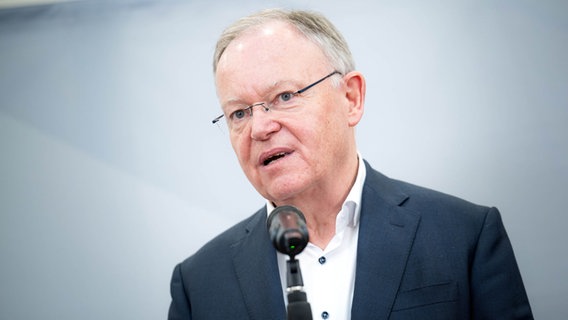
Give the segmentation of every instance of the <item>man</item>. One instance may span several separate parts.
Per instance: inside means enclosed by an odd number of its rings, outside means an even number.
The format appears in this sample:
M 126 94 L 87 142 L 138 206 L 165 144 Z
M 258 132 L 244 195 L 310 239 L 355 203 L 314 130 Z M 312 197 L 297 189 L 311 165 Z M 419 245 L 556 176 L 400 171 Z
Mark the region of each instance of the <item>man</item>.
M 250 182 L 267 201 L 267 205 L 248 218 L 217 237 L 175 268 L 171 284 L 172 301 L 168 319 L 286 319 L 285 272 L 286 257 L 275 251 L 270 242 L 266 226 L 267 215 L 277 206 L 292 205 L 300 209 L 306 217 L 310 243 L 299 256 L 306 292 L 315 319 L 530 319 L 532 315 L 514 255 L 497 209 L 478 206 L 453 197 L 388 178 L 371 168 L 358 153 L 355 140 L 355 128 L 364 113 L 365 80 L 362 74 L 356 71 L 346 42 L 329 21 L 317 14 L 299 11 L 267 10 L 239 20 L 222 34 L 217 45 L 214 60 L 216 89 L 224 113 L 213 121 L 227 121 L 231 143 L 243 170 Z

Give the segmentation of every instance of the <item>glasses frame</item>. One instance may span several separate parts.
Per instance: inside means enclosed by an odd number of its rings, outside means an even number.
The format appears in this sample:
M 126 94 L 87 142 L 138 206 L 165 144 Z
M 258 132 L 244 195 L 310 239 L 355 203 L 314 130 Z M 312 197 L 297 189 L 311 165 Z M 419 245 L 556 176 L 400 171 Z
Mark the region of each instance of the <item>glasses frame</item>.
M 307 86 L 303 88 L 292 93 L 291 94 L 295 96 L 299 94 L 301 94 L 320 83 L 327 79 L 336 74 L 341 74 L 339 71 L 335 70 L 322 78 Z M 262 105 L 265 111 L 269 111 L 271 109 L 263 102 L 258 102 L 260 103 L 255 103 L 247 107 L 242 109 L 243 110 L 250 110 L 251 112 L 250 113 L 252 117 L 252 108 L 256 106 Z M 219 116 L 213 119 L 211 123 L 215 124 L 221 120 L 225 115 L 224 113 Z

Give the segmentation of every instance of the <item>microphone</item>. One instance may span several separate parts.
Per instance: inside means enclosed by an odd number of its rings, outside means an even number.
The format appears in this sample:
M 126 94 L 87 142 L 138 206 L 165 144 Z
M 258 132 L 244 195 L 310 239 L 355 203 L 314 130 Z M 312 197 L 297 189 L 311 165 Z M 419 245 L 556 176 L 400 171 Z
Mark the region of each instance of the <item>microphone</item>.
M 287 320 L 312 320 L 312 314 L 310 305 L 307 301 L 307 296 L 303 289 L 303 281 L 299 264 L 299 261 L 295 259 L 295 256 L 303 251 L 309 240 L 309 236 L 306 224 L 305 218 L 301 211 L 295 207 L 287 205 L 275 208 L 270 214 L 267 221 L 267 225 L 270 239 L 276 249 L 280 252 L 288 255 L 290 259 L 287 262 L 287 293 L 288 297 L 287 316 Z
M 275 248 L 281 253 L 289 255 L 291 260 L 304 249 L 307 245 L 309 238 L 305 217 L 300 210 L 293 206 L 286 205 L 275 208 L 268 217 L 267 224 L 270 238 Z

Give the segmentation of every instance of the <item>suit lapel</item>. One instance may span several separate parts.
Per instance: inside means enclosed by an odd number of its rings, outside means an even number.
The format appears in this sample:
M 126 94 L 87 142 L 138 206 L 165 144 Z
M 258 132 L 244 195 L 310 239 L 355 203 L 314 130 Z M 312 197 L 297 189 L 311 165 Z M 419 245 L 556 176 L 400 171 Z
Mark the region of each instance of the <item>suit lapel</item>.
M 286 312 L 277 263 L 276 252 L 269 239 L 266 224 L 266 209 L 261 209 L 253 218 L 246 229 L 246 233 L 243 238 L 234 243 L 232 247 L 234 268 L 237 276 L 242 294 L 251 319 L 261 320 L 268 319 L 284 319 L 286 316 Z
M 373 170 L 367 163 L 367 177 L 363 191 L 358 245 L 356 275 L 352 311 L 352 319 L 388 319 L 391 310 L 398 291 L 419 222 L 420 216 L 416 213 L 400 206 L 408 197 L 398 190 L 388 178 Z

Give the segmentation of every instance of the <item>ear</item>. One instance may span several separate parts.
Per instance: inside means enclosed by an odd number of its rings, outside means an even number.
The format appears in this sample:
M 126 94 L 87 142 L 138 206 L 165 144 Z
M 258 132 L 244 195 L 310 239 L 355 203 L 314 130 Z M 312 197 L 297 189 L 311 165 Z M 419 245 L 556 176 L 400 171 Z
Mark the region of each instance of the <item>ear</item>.
M 361 119 L 364 111 L 364 107 L 366 88 L 366 82 L 364 76 L 359 72 L 353 71 L 344 76 L 344 81 L 346 89 L 346 98 L 349 104 L 348 116 L 349 126 L 353 127 L 357 125 Z

